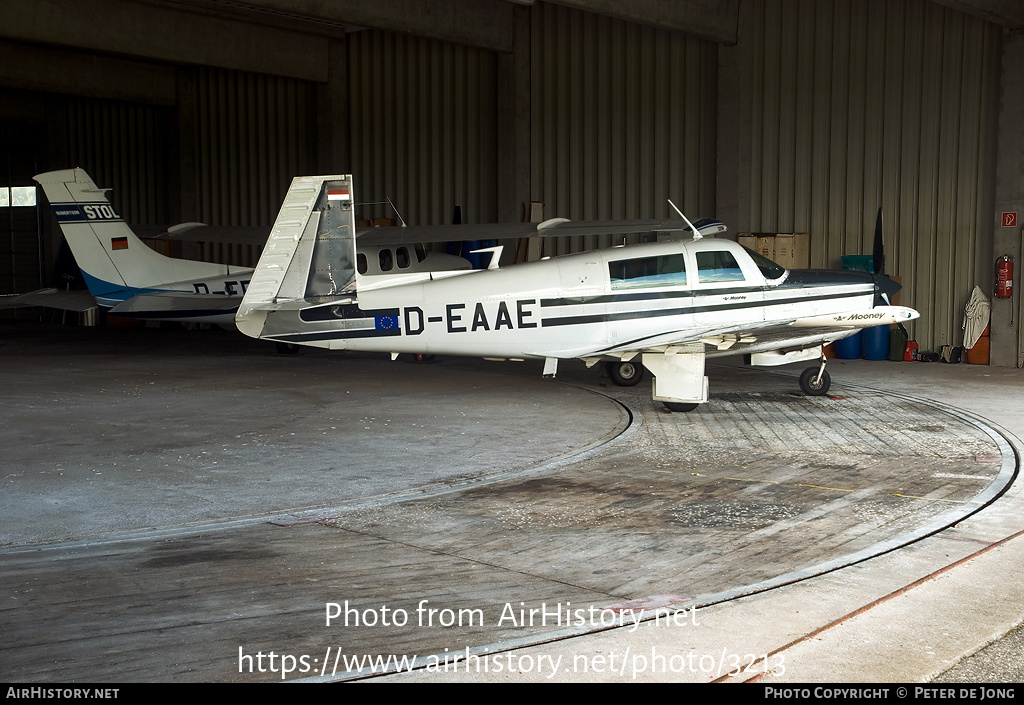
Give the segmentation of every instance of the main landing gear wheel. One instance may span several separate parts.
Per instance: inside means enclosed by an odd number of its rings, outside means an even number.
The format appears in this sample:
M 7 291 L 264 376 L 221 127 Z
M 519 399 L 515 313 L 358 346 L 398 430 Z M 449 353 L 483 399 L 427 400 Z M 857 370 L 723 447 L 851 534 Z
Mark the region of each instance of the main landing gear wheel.
M 609 364 L 608 371 L 609 376 L 615 385 L 628 387 L 637 385 L 644 376 L 644 368 L 641 364 L 633 362 L 622 361 Z
M 665 407 L 670 411 L 675 412 L 689 412 L 694 410 L 698 407 L 698 403 L 687 403 L 667 402 L 663 402 Z
M 803 371 L 798 382 L 803 392 L 810 396 L 821 396 L 826 394 L 830 387 L 830 377 L 828 372 L 818 367 L 809 367 Z

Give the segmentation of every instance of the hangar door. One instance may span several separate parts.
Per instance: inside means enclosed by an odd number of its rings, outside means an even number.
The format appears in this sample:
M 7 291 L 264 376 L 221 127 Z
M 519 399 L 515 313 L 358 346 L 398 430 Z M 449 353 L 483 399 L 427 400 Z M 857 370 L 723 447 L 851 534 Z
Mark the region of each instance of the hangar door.
M 268 232 L 292 177 L 315 172 L 315 94 L 313 85 L 303 81 L 246 72 L 201 67 L 179 68 L 178 105 L 168 106 L 85 98 L 67 98 L 63 115 L 62 146 L 67 155 L 58 168 L 78 164 L 87 170 L 99 186 L 112 188 L 111 201 L 130 225 L 165 225 L 194 220 L 215 225 L 267 227 Z M 254 267 L 262 247 L 248 244 L 209 242 L 160 243 L 157 247 L 174 248 L 164 254 Z
M 544 203 L 544 218 L 565 217 L 577 220 L 595 220 L 676 217 L 667 202 L 669 198 L 693 220 L 715 215 L 718 45 L 674 31 L 660 29 L 541 2 L 531 7 L 530 82 L 531 200 Z M 610 237 L 560 239 L 545 240 L 545 254 L 552 255 L 620 244 Z
M 886 272 L 903 277 L 900 303 L 917 308 L 923 316 L 911 325 L 911 334 L 925 348 L 960 343 L 962 315 L 974 283 L 985 281 L 990 267 L 982 236 L 990 229 L 995 157 L 991 142 L 997 124 L 1000 27 L 926 0 L 869 3 L 856 0 L 786 0 L 778 3 L 741 3 L 741 45 L 734 50 L 743 76 L 739 88 L 752 106 L 751 119 L 738 121 L 738 142 L 749 148 L 750 178 L 748 222 L 740 222 L 743 228 L 762 233 L 810 233 L 812 267 L 838 267 L 841 254 L 871 254 L 876 209 L 883 208 L 887 256 Z
M 36 172 L 44 133 L 41 127 L 20 123 L 0 123 L 0 142 L 3 146 L 0 159 L 0 228 L 3 254 L 0 258 L 0 294 L 23 293 L 44 287 L 45 273 L 45 257 L 33 176 Z M 7 317 L 20 314 L 9 312 Z
M 497 221 L 497 61 L 492 51 L 373 29 L 350 33 L 347 39 L 349 67 L 349 115 L 351 130 L 351 171 L 355 176 L 354 187 L 358 202 L 392 200 L 408 225 L 450 224 L 454 205 L 461 206 L 465 222 L 482 223 Z M 360 218 L 396 216 L 386 204 L 358 214 Z
M 89 174 L 100 188 L 110 188 L 112 203 L 126 222 L 136 225 L 167 224 L 169 216 L 169 152 L 174 149 L 174 141 L 168 139 L 169 118 L 167 109 L 138 103 L 86 98 L 68 98 L 65 104 L 66 131 L 64 135 L 67 158 L 57 168 L 81 167 Z

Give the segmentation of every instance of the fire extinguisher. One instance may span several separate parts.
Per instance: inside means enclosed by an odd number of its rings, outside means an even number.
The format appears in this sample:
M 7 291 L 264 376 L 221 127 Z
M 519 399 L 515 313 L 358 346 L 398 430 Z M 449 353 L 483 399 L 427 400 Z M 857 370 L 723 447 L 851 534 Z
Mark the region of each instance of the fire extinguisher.
M 998 258 L 996 262 L 996 281 L 995 296 L 1001 298 L 1009 298 L 1012 296 L 1013 276 L 1013 257 L 1007 254 Z
M 1010 319 L 1009 324 L 1011 328 L 1014 326 L 1014 308 L 1012 300 L 1013 276 L 1013 260 L 1012 256 L 1008 254 L 1004 254 L 996 260 L 996 279 L 995 296 L 1001 298 L 1011 298 L 1010 309 Z

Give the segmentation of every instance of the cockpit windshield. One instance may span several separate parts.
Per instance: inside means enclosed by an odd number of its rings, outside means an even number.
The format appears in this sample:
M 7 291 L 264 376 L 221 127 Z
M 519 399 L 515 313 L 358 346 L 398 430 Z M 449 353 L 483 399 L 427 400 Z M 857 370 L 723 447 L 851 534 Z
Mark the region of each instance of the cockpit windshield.
M 777 279 L 783 276 L 786 270 L 781 266 L 764 256 L 748 248 L 744 248 L 767 281 Z

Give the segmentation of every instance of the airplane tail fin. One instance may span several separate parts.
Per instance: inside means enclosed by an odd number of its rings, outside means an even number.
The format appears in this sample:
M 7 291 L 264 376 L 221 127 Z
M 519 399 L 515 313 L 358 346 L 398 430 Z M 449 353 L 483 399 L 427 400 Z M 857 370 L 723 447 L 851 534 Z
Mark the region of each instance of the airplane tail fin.
M 92 295 L 105 305 L 112 305 L 143 290 L 159 289 L 161 285 L 230 273 L 233 269 L 223 265 L 170 258 L 158 253 L 140 241 L 111 205 L 106 196 L 107 189 L 98 188 L 88 174 L 80 168 L 38 174 L 34 178 L 42 187 Z
M 297 177 L 293 179 L 261 256 L 236 315 L 236 326 L 245 334 L 256 337 L 273 333 L 273 318 L 294 316 L 296 310 L 318 303 L 326 303 L 355 293 L 356 273 L 355 222 L 353 203 L 352 180 L 350 175 Z

